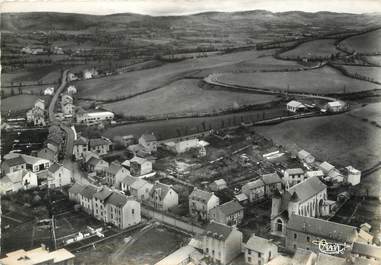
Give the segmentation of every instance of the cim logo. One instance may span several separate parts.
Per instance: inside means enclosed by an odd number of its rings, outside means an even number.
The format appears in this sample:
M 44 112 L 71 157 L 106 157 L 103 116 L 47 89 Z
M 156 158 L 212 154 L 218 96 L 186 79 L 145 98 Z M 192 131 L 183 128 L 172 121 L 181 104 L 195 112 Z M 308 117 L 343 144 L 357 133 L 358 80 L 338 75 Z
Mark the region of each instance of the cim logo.
M 345 249 L 351 247 L 345 243 L 343 244 L 338 243 L 328 242 L 324 239 L 321 240 L 318 240 L 312 241 L 313 244 L 318 245 L 319 249 L 319 251 L 325 254 L 331 255 L 334 254 L 344 254 Z

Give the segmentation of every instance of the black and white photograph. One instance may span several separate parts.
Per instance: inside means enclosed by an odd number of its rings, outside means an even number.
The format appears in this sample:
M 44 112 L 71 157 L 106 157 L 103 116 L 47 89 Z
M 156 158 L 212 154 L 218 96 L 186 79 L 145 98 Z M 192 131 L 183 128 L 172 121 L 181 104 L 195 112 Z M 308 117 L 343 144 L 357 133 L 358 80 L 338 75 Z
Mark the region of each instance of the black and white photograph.
M 41 0 L 0 0 L 1 139 L 0 156 L 0 265 L 381 265 L 381 0 Z

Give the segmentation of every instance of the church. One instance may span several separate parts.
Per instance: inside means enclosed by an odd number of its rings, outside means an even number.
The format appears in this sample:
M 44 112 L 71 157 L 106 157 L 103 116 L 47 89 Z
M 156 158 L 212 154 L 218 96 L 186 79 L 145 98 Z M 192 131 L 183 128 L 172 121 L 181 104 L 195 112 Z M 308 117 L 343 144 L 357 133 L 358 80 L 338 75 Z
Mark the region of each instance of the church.
M 286 225 L 291 215 L 294 214 L 310 217 L 319 217 L 329 215 L 330 209 L 330 202 L 327 198 L 327 186 L 317 177 L 311 177 L 287 189 L 281 191 L 277 189 L 272 198 L 271 225 L 271 230 L 272 234 L 280 236 L 285 236 L 286 230 Z

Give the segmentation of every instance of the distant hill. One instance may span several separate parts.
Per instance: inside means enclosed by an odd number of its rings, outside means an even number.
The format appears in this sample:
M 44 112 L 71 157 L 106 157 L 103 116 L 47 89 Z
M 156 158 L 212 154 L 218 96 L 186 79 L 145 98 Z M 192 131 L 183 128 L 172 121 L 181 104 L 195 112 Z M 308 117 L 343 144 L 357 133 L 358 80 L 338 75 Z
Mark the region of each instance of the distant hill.
M 336 27 L 339 29 L 343 27 L 357 27 L 381 26 L 381 15 L 376 13 L 368 14 L 355 14 L 324 12 L 310 13 L 297 11 L 276 13 L 263 10 L 253 10 L 255 11 L 234 12 L 230 13 L 226 12 L 209 12 L 184 16 L 150 16 L 130 13 L 99 16 L 93 15 L 62 13 L 42 12 L 20 13 L 3 13 L 1 16 L 1 30 L 6 31 L 16 31 L 61 30 L 83 30 L 95 28 L 102 29 L 119 28 L 124 29 L 132 28 L 137 26 L 155 28 L 158 30 L 163 29 L 177 28 L 198 29 L 203 28 L 207 30 L 245 30 L 247 33 L 253 30 L 264 30 L 275 27 L 288 28 L 304 26 L 323 27 Z

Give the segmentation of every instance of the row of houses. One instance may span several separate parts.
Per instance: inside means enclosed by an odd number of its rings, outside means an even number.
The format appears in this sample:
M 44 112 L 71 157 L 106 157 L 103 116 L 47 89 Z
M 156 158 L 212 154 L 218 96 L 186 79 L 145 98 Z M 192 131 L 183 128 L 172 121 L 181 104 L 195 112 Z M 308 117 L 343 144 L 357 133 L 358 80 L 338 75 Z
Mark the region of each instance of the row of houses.
M 120 192 L 121 191 L 112 190 L 106 187 L 98 187 L 90 185 L 85 186 L 75 183 L 68 191 L 69 199 L 81 205 L 83 210 L 97 219 L 101 221 L 115 226 L 122 229 L 135 225 L 141 222 L 141 214 L 140 203 L 136 201 L 133 196 L 127 196 Z
M 46 126 L 46 116 L 45 105 L 45 101 L 41 99 L 37 99 L 34 104 L 32 108 L 26 113 L 26 120 L 28 124 L 35 126 Z
M 78 138 L 74 140 L 73 151 L 73 155 L 76 160 L 84 159 L 86 155 L 90 152 L 99 155 L 103 155 L 107 154 L 110 150 L 112 143 L 109 139 L 104 137 L 98 138 L 89 139 L 85 137 L 81 136 L 78 137 Z

